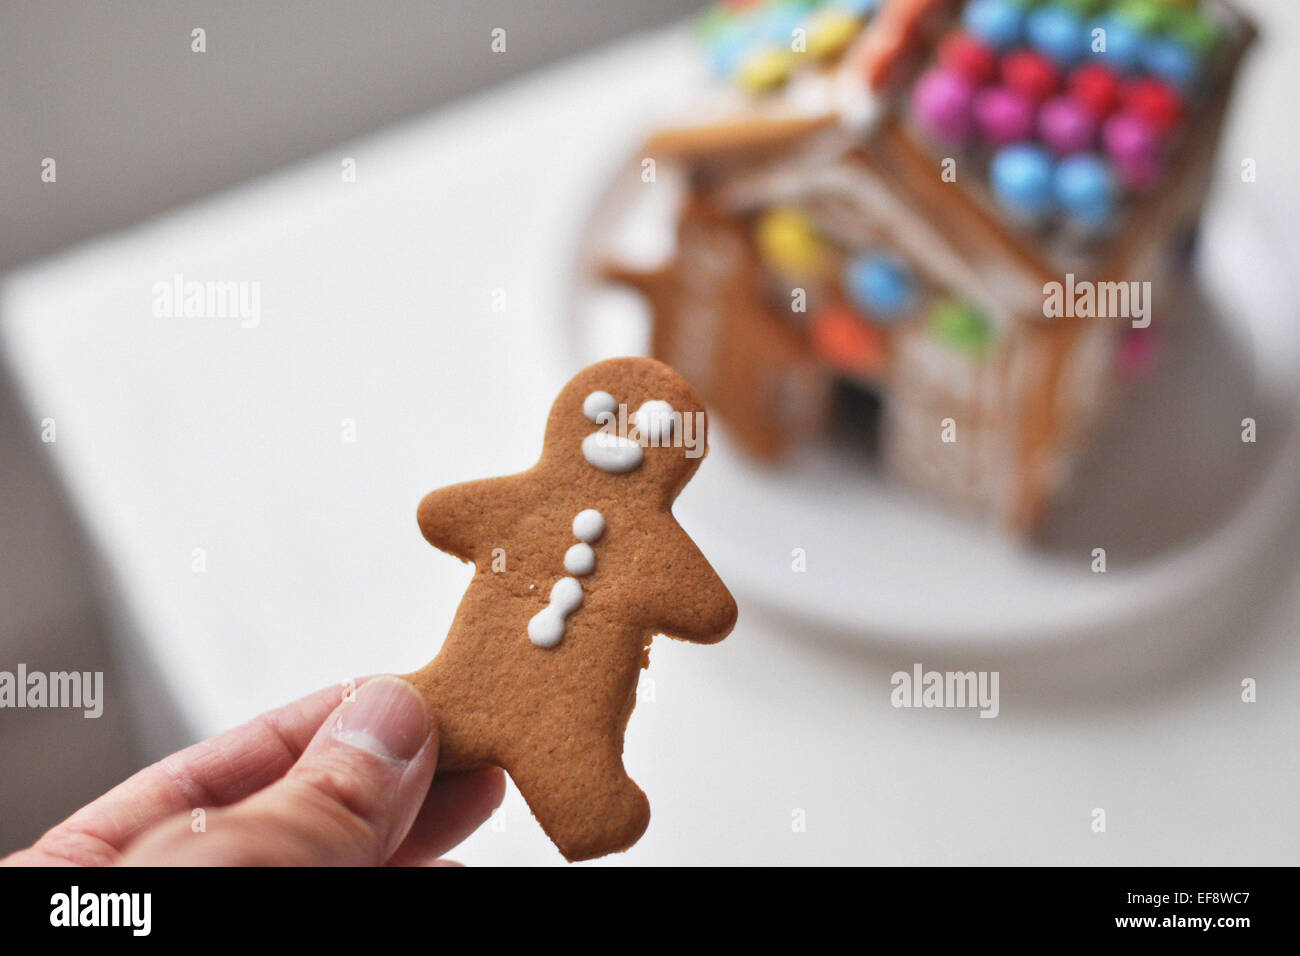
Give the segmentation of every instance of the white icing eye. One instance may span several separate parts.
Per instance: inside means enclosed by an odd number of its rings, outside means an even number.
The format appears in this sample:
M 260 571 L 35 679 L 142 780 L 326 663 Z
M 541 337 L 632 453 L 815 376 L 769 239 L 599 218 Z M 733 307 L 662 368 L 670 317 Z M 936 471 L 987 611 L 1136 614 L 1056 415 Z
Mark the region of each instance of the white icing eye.
M 635 413 L 634 422 L 643 440 L 654 445 L 667 444 L 672 438 L 674 428 L 675 410 L 668 402 L 661 400 L 651 400 L 642 404 Z
M 572 529 L 574 536 L 585 542 L 592 542 L 600 538 L 605 528 L 605 520 L 603 516 L 598 510 L 588 508 L 578 513 L 573 520 Z
M 598 390 L 589 394 L 584 401 L 583 406 L 584 415 L 592 422 L 597 422 L 602 413 L 614 413 L 617 409 L 617 402 L 610 393 Z

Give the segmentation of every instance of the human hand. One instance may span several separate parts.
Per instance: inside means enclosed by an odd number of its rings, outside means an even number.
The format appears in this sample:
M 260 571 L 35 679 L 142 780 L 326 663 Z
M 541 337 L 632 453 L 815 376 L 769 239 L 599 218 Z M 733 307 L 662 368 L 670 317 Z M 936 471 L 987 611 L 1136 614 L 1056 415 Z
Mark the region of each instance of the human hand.
M 439 857 L 474 831 L 502 801 L 505 776 L 496 768 L 434 779 L 438 748 L 437 724 L 420 694 L 407 682 L 391 675 L 364 679 L 340 702 L 340 688 L 330 687 L 164 759 L 139 772 L 46 833 L 35 844 L 0 861 L 7 865 L 445 865 Z

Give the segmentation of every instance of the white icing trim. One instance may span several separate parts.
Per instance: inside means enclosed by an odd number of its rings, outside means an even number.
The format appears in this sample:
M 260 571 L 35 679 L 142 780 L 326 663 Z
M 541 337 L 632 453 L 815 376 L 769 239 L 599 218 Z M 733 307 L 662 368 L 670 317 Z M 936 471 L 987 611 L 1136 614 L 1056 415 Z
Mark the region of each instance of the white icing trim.
M 534 645 L 548 649 L 562 642 L 565 632 L 565 618 L 582 604 L 583 596 L 581 585 L 574 577 L 564 577 L 557 581 L 550 591 L 549 604 L 530 619 L 528 626 L 528 636 Z

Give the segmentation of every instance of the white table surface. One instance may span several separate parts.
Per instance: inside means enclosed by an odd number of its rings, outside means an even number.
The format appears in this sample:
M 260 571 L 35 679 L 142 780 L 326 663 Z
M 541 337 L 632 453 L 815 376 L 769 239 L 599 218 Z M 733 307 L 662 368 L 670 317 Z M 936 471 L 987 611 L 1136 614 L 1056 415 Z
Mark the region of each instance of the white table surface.
M 424 544 L 413 518 L 421 494 L 445 483 L 524 469 L 535 459 L 549 402 L 572 370 L 559 343 L 572 251 L 592 197 L 661 110 L 692 90 L 689 43 L 671 31 L 636 39 L 357 143 L 132 231 L 78 248 L 9 278 L 2 293 L 0 332 L 36 432 L 45 417 L 57 421 L 57 442 L 46 447 L 107 570 L 122 613 L 124 656 L 160 684 L 182 723 L 166 730 L 179 739 L 209 735 L 298 695 L 357 673 L 413 670 L 435 654 L 471 572 Z M 1125 666 L 1124 646 L 1144 640 L 1141 628 L 1105 647 L 992 660 L 922 660 L 929 667 L 993 666 L 1002 672 L 1002 715 L 891 709 L 888 676 L 914 658 L 846 650 L 746 603 L 735 635 L 714 648 L 657 640 L 627 740 L 627 767 L 652 800 L 649 834 L 617 863 L 1279 863 L 1296 861 L 1300 567 L 1289 545 L 1272 555 L 1274 573 L 1233 583 L 1253 613 L 1227 627 L 1221 641 L 1134 672 Z M 261 283 L 261 325 L 242 329 L 237 319 L 155 319 L 151 288 L 179 272 L 189 279 Z M 1294 131 L 1278 130 L 1285 64 L 1273 53 L 1251 78 L 1253 102 L 1233 124 L 1235 143 L 1294 169 Z M 457 853 L 468 863 L 559 863 L 513 790 L 502 812 Z M 1258 679 L 1260 702 L 1241 703 L 1240 681 Z M 1108 833 L 1090 832 L 1091 808 L 1107 809 Z M 356 158 L 358 182 L 340 182 L 341 158 Z M 127 688 L 108 688 L 108 706 L 127 706 Z M 205 549 L 207 572 L 192 572 L 193 548 Z M 341 420 L 356 421 L 356 442 L 341 441 Z M 496 288 L 506 290 L 506 312 L 491 310 Z M 806 813 L 806 833 L 791 827 L 797 811 Z

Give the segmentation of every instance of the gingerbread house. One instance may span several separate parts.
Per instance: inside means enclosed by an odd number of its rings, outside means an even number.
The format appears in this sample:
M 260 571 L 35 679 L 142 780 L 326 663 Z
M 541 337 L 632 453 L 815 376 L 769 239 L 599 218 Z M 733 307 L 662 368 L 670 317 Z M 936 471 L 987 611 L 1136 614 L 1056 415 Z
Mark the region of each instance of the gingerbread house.
M 864 423 L 859 440 L 873 442 L 882 468 L 937 497 L 1009 529 L 1032 530 L 1066 482 L 1105 409 L 1123 394 L 1123 376 L 1142 371 L 1163 324 L 1177 321 L 1177 307 L 1234 79 L 1255 31 L 1225 0 L 761 0 L 726 3 L 703 18 L 698 33 L 718 77 L 692 116 L 656 131 L 640 152 L 659 169 L 676 168 L 689 186 L 679 211 L 676 254 L 657 270 L 602 262 L 603 276 L 641 291 L 652 307 L 652 352 L 681 371 L 707 399 L 738 444 L 760 461 L 779 458 L 797 443 L 845 436 L 844 420 Z

